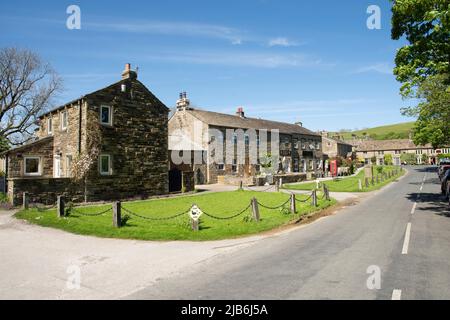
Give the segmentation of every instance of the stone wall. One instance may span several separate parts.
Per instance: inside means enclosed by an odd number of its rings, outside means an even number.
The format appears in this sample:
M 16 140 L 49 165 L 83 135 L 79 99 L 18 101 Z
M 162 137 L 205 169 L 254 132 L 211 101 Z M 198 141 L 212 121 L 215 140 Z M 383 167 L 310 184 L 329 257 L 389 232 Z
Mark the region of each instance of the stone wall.
M 52 205 L 56 203 L 57 196 L 60 195 L 64 196 L 66 201 L 80 202 L 84 200 L 83 191 L 83 187 L 72 182 L 72 180 L 67 178 L 15 178 L 13 179 L 8 179 L 8 196 L 13 205 L 21 205 L 23 200 L 23 192 L 29 193 L 30 202 L 34 202 Z
M 112 106 L 113 122 L 112 126 L 101 125 L 101 141 L 100 152 L 111 156 L 112 175 L 100 175 L 98 161 L 93 166 L 88 176 L 88 197 L 89 201 L 124 198 L 136 196 L 146 197 L 168 193 L 168 172 L 169 168 L 168 147 L 168 109 L 141 83 L 134 79 L 127 79 L 90 95 L 86 97 L 88 108 L 88 123 L 92 121 L 99 123 L 100 105 Z M 123 83 L 126 87 L 126 92 L 120 91 Z
M 41 169 L 42 177 L 53 177 L 53 138 L 46 138 L 41 141 L 25 146 L 21 147 L 16 150 L 12 151 L 8 154 L 8 178 L 19 178 L 24 177 L 24 160 L 26 156 L 36 156 L 40 158 L 41 165 Z

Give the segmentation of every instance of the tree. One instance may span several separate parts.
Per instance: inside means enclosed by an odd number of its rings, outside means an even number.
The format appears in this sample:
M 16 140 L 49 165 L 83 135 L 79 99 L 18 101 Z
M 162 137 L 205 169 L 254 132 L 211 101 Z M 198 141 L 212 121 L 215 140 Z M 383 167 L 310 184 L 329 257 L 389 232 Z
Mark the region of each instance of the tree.
M 396 66 L 393 71 L 398 81 L 402 83 L 401 94 L 405 97 L 414 96 L 415 89 L 425 80 L 431 75 L 444 74 L 449 74 L 450 62 L 450 0 L 397 0 L 393 1 L 392 12 L 392 21 L 391 37 L 395 40 L 405 37 L 410 44 L 398 49 L 395 59 Z
M 384 164 L 387 165 L 392 165 L 393 163 L 393 159 L 392 154 L 385 154 L 384 157 Z
M 413 165 L 417 164 L 417 158 L 415 154 L 409 153 L 404 153 L 402 154 L 401 155 L 401 159 L 402 163 L 405 163 L 409 165 Z
M 438 75 L 427 78 L 420 86 L 417 92 L 417 96 L 421 102 L 415 107 L 408 108 L 403 112 L 410 116 L 416 116 L 417 120 L 414 126 L 414 142 L 419 145 L 424 145 L 430 143 L 436 148 L 450 144 L 450 88 L 446 83 L 447 76 L 443 75 Z
M 22 50 L 14 48 L 2 48 L 0 51 L 0 138 L 8 140 L 9 143 L 13 145 L 21 144 L 31 138 L 33 129 L 36 127 L 36 120 L 40 114 L 50 108 L 54 96 L 62 87 L 60 79 L 56 73 L 49 64 L 44 62 L 38 55 L 28 50 Z

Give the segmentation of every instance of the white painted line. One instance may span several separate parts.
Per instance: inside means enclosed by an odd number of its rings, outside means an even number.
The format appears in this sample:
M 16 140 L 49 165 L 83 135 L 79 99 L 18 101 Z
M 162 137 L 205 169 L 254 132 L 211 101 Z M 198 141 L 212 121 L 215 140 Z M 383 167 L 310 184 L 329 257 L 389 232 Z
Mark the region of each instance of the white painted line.
M 391 300 L 401 300 L 401 295 L 402 291 L 398 289 L 394 289 L 393 291 Z
M 424 187 L 423 182 L 420 188 L 420 191 L 424 190 L 423 189 L 423 185 Z
M 414 214 L 417 206 L 417 202 L 414 202 L 411 212 L 411 214 Z
M 404 242 L 402 250 L 402 254 L 405 255 L 408 253 L 408 250 L 410 238 L 411 227 L 411 223 L 408 223 L 407 226 L 405 234 Z

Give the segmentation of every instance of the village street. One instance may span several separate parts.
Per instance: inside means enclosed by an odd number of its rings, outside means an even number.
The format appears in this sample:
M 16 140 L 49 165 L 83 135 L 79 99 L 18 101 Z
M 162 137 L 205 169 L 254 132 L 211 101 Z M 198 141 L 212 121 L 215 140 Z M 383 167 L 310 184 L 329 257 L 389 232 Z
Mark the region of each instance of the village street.
M 436 174 L 431 167 L 415 167 L 409 169 L 409 174 L 381 190 L 363 196 L 347 195 L 355 204 L 341 209 L 333 215 L 318 220 L 313 223 L 278 232 L 230 240 L 199 242 L 159 242 L 107 239 L 75 235 L 61 231 L 32 225 L 11 217 L 12 212 L 0 212 L 0 298 L 27 299 L 102 299 L 123 298 L 158 299 L 391 299 L 392 295 L 406 299 L 450 298 L 448 284 L 450 280 L 449 267 L 450 222 L 448 209 L 441 200 Z M 381 289 L 369 290 L 366 284 L 368 266 L 378 266 L 381 271 Z M 67 284 L 72 266 L 80 267 L 81 289 L 71 289 Z

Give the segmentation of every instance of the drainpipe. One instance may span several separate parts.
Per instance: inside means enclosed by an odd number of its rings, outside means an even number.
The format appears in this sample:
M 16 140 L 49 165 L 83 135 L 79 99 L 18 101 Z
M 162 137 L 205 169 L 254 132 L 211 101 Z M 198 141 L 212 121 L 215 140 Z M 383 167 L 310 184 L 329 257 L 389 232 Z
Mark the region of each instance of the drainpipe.
M 82 108 L 83 102 L 81 98 L 78 103 L 79 107 L 79 121 L 78 126 L 79 124 L 78 133 L 78 154 L 82 153 L 81 152 L 81 146 L 82 132 L 81 134 L 82 126 Z

